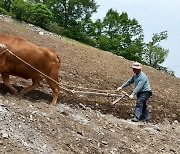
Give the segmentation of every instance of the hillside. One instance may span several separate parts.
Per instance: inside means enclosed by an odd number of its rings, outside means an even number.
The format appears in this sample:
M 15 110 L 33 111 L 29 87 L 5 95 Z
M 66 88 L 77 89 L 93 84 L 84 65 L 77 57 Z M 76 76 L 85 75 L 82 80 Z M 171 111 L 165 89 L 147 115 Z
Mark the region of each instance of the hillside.
M 74 94 L 61 89 L 57 107 L 53 108 L 49 108 L 49 104 L 52 98 L 50 89 L 47 84 L 43 83 L 41 87 L 23 96 L 15 96 L 11 95 L 4 85 L 0 81 L 0 153 L 63 153 L 103 153 L 107 154 L 124 153 L 180 153 L 180 94 L 180 79 L 167 75 L 147 66 L 143 66 L 143 71 L 148 75 L 154 95 L 149 100 L 148 104 L 152 113 L 152 120 L 150 124 L 141 123 L 133 123 L 129 120 L 132 116 L 134 108 L 135 101 L 129 100 L 127 96 L 114 106 L 110 106 L 110 102 L 113 102 L 112 98 Z M 129 68 L 132 62 L 116 55 L 87 46 L 75 41 L 69 40 L 47 32 L 39 28 L 12 20 L 12 19 L 0 16 L 0 33 L 19 35 L 38 45 L 53 48 L 58 54 L 61 60 L 60 83 L 64 86 L 73 89 L 73 87 L 81 87 L 93 89 L 108 90 L 114 90 L 132 75 L 132 70 Z M 31 84 L 30 81 L 15 77 L 11 77 L 11 83 L 20 91 L 23 87 Z M 129 87 L 124 89 L 130 94 L 133 87 Z

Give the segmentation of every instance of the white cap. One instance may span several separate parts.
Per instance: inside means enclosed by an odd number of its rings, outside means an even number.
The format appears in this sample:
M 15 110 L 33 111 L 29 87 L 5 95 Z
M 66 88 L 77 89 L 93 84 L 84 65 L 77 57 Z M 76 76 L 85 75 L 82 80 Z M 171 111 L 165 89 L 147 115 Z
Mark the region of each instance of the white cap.
M 141 64 L 137 62 L 134 62 L 131 67 L 131 68 L 140 69 L 142 68 Z

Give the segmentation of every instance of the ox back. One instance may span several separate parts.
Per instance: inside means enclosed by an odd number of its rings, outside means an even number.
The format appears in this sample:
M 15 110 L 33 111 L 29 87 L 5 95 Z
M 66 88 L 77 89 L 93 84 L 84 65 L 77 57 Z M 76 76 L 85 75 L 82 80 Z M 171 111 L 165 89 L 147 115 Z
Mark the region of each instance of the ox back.
M 13 94 L 17 94 L 17 90 L 10 84 L 9 77 L 9 75 L 12 75 L 21 77 L 25 79 L 31 79 L 32 81 L 32 85 L 28 87 L 26 87 L 20 92 L 24 94 L 36 88 L 40 85 L 40 81 L 44 79 L 45 79 L 51 88 L 53 92 L 53 99 L 51 103 L 51 105 L 56 105 L 56 104 L 58 97 L 59 91 L 59 87 L 57 83 L 58 82 L 58 78 L 60 66 L 60 60 L 56 53 L 51 49 L 38 46 L 34 44 L 19 36 L 8 35 L 4 34 L 0 34 L 0 44 L 3 44 L 7 46 L 7 48 L 17 56 L 27 63 L 33 67 L 28 66 L 26 63 L 24 63 L 8 52 L 4 52 L 4 49 L 0 48 L 0 71 L 2 78 L 4 84 L 11 90 Z M 40 73 L 34 69 L 32 67 L 36 68 L 38 70 L 43 73 Z M 44 76 L 43 74 L 47 75 L 48 76 Z

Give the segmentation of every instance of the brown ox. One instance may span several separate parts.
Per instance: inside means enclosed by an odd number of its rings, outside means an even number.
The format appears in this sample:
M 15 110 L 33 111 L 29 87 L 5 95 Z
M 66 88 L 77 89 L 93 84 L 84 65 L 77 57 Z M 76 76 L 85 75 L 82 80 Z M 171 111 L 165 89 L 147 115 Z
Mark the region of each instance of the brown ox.
M 53 92 L 53 99 L 51 105 L 56 105 L 57 99 L 58 99 L 59 87 L 57 83 L 58 81 L 58 76 L 60 65 L 60 61 L 56 53 L 51 49 L 38 46 L 28 41 L 23 38 L 18 36 L 14 36 L 10 35 L 0 34 L 0 44 L 2 44 L 6 45 L 9 50 L 14 54 L 18 56 L 16 57 L 11 54 L 6 50 L 5 51 L 1 45 L 0 52 L 0 71 L 4 84 L 16 95 L 17 91 L 10 83 L 9 79 L 9 75 L 12 75 L 21 77 L 25 79 L 32 79 L 32 85 L 23 89 L 20 93 L 26 93 L 36 88 L 40 85 L 40 81 L 44 79 L 45 79 L 50 86 Z M 32 67 L 31 67 L 24 63 L 20 60 L 17 57 L 19 57 L 24 61 L 31 65 Z M 37 69 L 37 70 L 33 69 L 32 66 L 33 67 Z M 47 75 L 48 76 L 44 76 L 43 74 Z M 40 72 L 36 71 L 39 70 Z

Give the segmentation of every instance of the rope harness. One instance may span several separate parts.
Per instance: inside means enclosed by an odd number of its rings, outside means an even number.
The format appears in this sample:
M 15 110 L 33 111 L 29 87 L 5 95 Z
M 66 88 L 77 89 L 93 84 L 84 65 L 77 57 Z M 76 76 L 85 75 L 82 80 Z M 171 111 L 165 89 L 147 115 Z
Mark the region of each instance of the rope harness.
M 45 77 L 54 82 L 61 88 L 68 92 L 70 92 L 74 94 L 77 93 L 75 94 L 80 94 L 93 95 L 109 97 L 117 97 L 117 99 L 112 102 L 111 105 L 113 105 L 117 103 L 119 101 L 126 96 L 130 96 L 126 93 L 127 92 L 121 91 L 121 94 L 114 93 L 110 93 L 109 91 L 113 92 L 112 91 L 112 90 L 103 90 L 94 89 L 79 87 L 72 86 L 70 87 L 74 89 L 67 88 L 68 85 L 66 83 L 66 87 L 64 86 L 58 82 L 42 72 L 34 67 L 30 64 L 23 60 L 23 59 L 16 55 L 8 49 L 6 45 L 2 44 L 0 44 L 0 48 L 4 49 L 0 55 L 1 55 L 6 52 L 7 52 L 19 60 L 27 65 L 31 68 L 33 69 Z M 82 89 L 80 90 L 75 90 L 75 88 L 78 89 Z M 116 91 L 117 93 L 117 90 L 113 90 L 115 93 Z M 91 90 L 92 91 L 87 91 L 87 90 Z M 84 91 L 81 90 L 86 90 Z
M 1 55 L 6 52 L 6 49 L 1 52 L 3 53 L 0 53 L 0 55 Z

